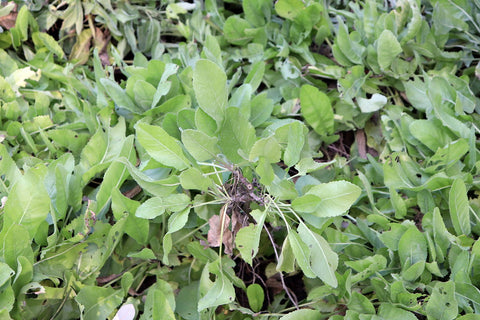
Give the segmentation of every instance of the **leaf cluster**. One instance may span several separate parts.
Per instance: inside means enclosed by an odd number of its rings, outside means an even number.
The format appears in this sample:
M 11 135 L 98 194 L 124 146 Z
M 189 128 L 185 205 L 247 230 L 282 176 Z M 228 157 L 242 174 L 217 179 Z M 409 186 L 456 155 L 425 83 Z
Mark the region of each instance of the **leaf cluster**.
M 398 1 L 394 4 L 371 0 L 355 2 L 280 0 L 209 1 L 192 3 L 168 1 L 81 1 L 10 3 L 0 9 L 0 165 L 2 206 L 0 220 L 0 315 L 7 319 L 249 319 L 260 316 L 271 319 L 476 319 L 480 304 L 478 175 L 479 95 L 477 59 L 480 30 L 476 22 L 479 8 L 475 1 Z

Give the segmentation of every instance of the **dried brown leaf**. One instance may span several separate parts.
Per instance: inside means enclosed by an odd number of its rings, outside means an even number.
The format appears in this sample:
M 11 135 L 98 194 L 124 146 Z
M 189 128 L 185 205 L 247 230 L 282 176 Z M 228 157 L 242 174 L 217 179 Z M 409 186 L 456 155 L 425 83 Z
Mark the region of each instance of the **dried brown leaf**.
M 15 27 L 17 16 L 17 6 L 14 2 L 10 1 L 11 2 L 8 2 L 7 6 L 14 6 L 11 12 L 8 14 L 4 16 L 0 17 L 0 26 L 8 30 L 14 27 Z
M 360 129 L 356 131 L 355 138 L 356 139 L 359 156 L 363 159 L 367 159 L 366 153 L 367 155 L 367 149 L 365 133 L 363 129 Z
M 95 48 L 97 48 L 99 53 L 99 57 L 101 62 L 103 66 L 108 65 L 110 65 L 110 58 L 107 51 L 108 44 L 110 43 L 110 37 L 111 39 L 110 33 L 108 29 L 104 31 L 102 31 L 99 27 L 95 28 L 94 43 Z
M 208 242 L 210 247 L 219 247 L 222 242 L 225 247 L 225 254 L 231 254 L 233 250 L 233 235 L 231 231 L 228 227 L 230 223 L 230 218 L 226 213 L 227 205 L 224 205 L 221 210 L 221 214 L 212 216 L 209 220 L 209 224 L 210 228 L 207 235 Z M 223 239 L 222 236 L 222 221 L 223 223 Z

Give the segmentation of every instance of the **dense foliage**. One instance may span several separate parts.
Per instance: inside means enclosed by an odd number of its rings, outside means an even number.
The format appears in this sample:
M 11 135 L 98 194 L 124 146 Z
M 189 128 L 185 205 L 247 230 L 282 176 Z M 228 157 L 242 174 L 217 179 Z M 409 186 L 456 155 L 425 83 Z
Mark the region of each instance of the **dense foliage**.
M 325 1 L 313 0 L 148 1 L 72 0 L 47 2 L 34 0 L 3 3 L 0 9 L 0 197 L 0 314 L 2 319 L 265 319 L 480 319 L 480 212 L 479 95 L 480 2 L 472 0 Z

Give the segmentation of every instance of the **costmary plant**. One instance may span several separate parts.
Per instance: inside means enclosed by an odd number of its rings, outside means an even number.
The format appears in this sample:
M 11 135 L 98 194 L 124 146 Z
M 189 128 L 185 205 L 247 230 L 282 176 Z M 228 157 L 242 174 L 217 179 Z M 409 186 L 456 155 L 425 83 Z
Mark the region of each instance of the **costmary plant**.
M 478 2 L 457 0 L 339 1 L 296 0 L 154 1 L 22 1 L 10 2 L 0 8 L 0 252 L 0 319 L 250 319 L 259 317 L 284 320 L 309 319 L 472 320 L 480 315 L 480 224 L 479 178 L 480 90 Z
M 333 223 L 331 218 L 345 214 L 361 193 L 360 187 L 346 181 L 321 182 L 307 173 L 333 164 L 316 162 L 312 157 L 316 155 L 309 147 L 307 135 L 308 129 L 302 122 L 292 119 L 275 119 L 271 117 L 273 102 L 264 95 L 251 97 L 260 84 L 259 79 L 263 78 L 264 64 L 259 62 L 247 76 L 243 84 L 234 89 L 230 79 L 230 86 L 222 65 L 207 59 L 199 59 L 195 64 L 191 74 L 193 93 L 198 106 L 188 104 L 174 116 L 178 126 L 172 125 L 168 114 L 160 118 L 146 117 L 135 124 L 137 147 L 140 152 L 141 166 L 161 167 L 165 173 L 165 191 L 149 199 L 137 208 L 136 217 L 147 219 L 168 219 L 168 228 L 163 238 L 163 262 L 167 264 L 173 246 L 172 236 L 187 224 L 191 209 L 197 214 L 197 218 L 208 222 L 210 229 L 208 233 L 208 245 L 213 247 L 224 246 L 225 253 L 231 254 L 234 249 L 239 251 L 243 260 L 251 265 L 258 251 L 263 230 L 269 237 L 277 259 L 277 272 L 294 272 L 296 263 L 307 277 L 319 278 L 332 287 L 337 287 L 336 271 L 338 258 L 325 239 L 316 231 Z M 244 284 L 222 268 L 221 248 L 217 257 L 206 264 L 202 278 L 215 273 L 215 282 L 202 289 L 209 291 L 199 299 L 199 311 L 234 301 L 234 290 L 232 283 L 244 288 Z M 307 110 L 318 98 L 329 106 L 328 98 L 312 86 L 304 86 L 300 103 Z M 176 75 L 157 75 L 160 80 L 153 97 L 143 96 L 135 89 L 135 101 L 155 100 L 160 86 L 173 83 L 165 79 Z M 280 226 L 285 227 L 287 234 L 279 251 L 269 229 Z M 129 109 L 111 88 L 105 88 L 120 109 L 124 108 L 133 113 L 139 111 Z M 128 98 L 128 89 L 131 81 L 144 82 L 136 73 L 128 79 L 124 98 Z M 169 101 L 147 112 L 160 112 Z M 170 64 L 164 64 L 164 72 L 177 69 Z

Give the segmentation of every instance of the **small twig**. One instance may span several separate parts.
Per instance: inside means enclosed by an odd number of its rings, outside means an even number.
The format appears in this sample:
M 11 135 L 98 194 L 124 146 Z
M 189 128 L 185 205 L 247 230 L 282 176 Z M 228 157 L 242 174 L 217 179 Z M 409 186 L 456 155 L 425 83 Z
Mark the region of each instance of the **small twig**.
M 294 305 L 297 310 L 299 309 L 298 303 L 294 297 L 291 294 L 285 283 L 283 275 L 281 271 L 280 270 L 279 274 L 282 285 L 282 286 L 290 300 Z M 279 261 L 279 256 L 273 238 L 265 224 L 264 223 L 264 228 L 272 244 L 276 258 L 277 262 Z

